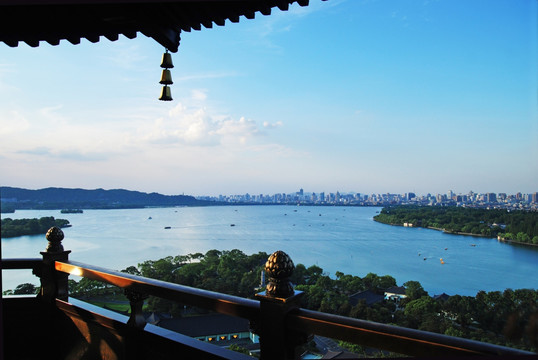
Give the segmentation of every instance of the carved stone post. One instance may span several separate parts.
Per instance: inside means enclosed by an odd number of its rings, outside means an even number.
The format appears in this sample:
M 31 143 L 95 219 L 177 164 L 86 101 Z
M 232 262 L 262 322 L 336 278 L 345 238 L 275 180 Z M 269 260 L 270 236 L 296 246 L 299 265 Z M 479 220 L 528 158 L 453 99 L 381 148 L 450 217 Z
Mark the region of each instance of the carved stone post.
M 125 289 L 124 293 L 130 302 L 131 313 L 127 324 L 138 328 L 142 329 L 146 326 L 146 321 L 143 315 L 142 307 L 143 309 L 144 300 L 148 298 L 148 295 L 135 291 L 129 289 Z
M 70 250 L 65 251 L 61 242 L 64 238 L 64 232 L 58 227 L 51 227 L 46 234 L 46 238 L 49 242 L 45 251 L 41 253 L 43 257 L 43 264 L 40 273 L 36 275 L 40 276 L 41 286 L 40 291 L 38 296 L 48 303 L 53 303 L 56 298 L 67 301 L 68 297 L 68 274 L 61 272 L 55 271 L 55 261 L 67 261 Z
M 284 251 L 275 251 L 268 259 L 265 265 L 265 270 L 269 278 L 269 282 L 266 287 L 266 291 L 255 295 L 260 301 L 260 307 L 261 313 L 260 324 L 256 324 L 260 337 L 261 359 L 265 360 L 272 359 L 298 359 L 300 354 L 296 353 L 296 347 L 304 342 L 306 336 L 289 331 L 286 327 L 285 319 L 287 314 L 291 311 L 299 307 L 300 299 L 303 293 L 299 291 L 294 291 L 289 279 L 295 267 L 290 257 Z

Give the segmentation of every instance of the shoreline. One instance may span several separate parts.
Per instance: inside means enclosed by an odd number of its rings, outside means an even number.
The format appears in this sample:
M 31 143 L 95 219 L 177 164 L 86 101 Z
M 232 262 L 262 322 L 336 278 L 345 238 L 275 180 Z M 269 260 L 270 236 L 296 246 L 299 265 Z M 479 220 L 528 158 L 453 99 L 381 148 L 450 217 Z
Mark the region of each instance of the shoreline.
M 497 239 L 499 242 L 510 243 L 519 245 L 528 246 L 538 247 L 538 244 L 528 243 L 521 242 L 514 240 L 497 237 Z
M 521 242 L 514 240 L 501 238 L 498 236 L 489 236 L 480 234 L 476 234 L 460 232 L 456 232 L 448 231 L 442 228 L 430 227 L 415 226 L 411 226 L 411 228 L 419 228 L 430 229 L 443 232 L 443 233 L 451 235 L 458 235 L 478 237 L 484 238 L 495 239 L 500 242 L 525 246 L 538 247 L 538 244 L 527 243 Z M 405 227 L 409 227 L 402 224 L 390 223 L 386 223 L 379 221 L 374 218 L 373 220 L 379 223 L 387 225 Z
M 479 234 L 468 233 L 462 232 L 458 232 L 448 231 L 442 228 L 430 227 L 426 227 L 426 228 L 435 230 L 440 231 L 447 234 L 458 235 L 471 236 L 478 237 L 489 238 L 494 239 L 495 237 L 494 236 L 490 236 Z

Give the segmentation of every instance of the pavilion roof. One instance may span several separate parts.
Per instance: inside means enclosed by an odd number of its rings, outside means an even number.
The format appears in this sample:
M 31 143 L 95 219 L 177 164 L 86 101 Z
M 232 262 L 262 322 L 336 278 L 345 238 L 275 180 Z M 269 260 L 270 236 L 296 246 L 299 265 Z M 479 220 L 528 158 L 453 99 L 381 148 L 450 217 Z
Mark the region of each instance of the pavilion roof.
M 0 41 L 12 47 L 18 46 L 19 42 L 24 42 L 30 46 L 37 47 L 42 40 L 52 45 L 58 45 L 61 40 L 66 40 L 73 44 L 79 44 L 82 38 L 94 43 L 99 41 L 102 36 L 114 42 L 121 35 L 131 39 L 136 37 L 138 32 L 152 38 L 172 52 L 177 52 L 179 45 L 181 31 L 201 30 L 202 27 L 210 28 L 214 25 L 223 26 L 226 20 L 237 23 L 241 16 L 252 20 L 257 12 L 267 16 L 275 6 L 284 11 L 288 10 L 289 5 L 296 2 L 302 6 L 307 6 L 310 0 L 0 0 Z

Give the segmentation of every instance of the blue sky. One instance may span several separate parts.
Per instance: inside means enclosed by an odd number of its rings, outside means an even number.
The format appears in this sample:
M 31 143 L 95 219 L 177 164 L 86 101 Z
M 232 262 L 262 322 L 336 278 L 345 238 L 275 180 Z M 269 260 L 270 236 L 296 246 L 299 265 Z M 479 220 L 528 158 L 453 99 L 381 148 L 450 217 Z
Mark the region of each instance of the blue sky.
M 294 192 L 300 188 L 316 192 L 405 193 L 487 192 L 528 193 L 538 191 L 537 38 L 537 2 L 529 0 L 472 0 L 406 1 L 312 0 L 307 8 L 293 4 L 286 13 L 274 8 L 271 16 L 256 15 L 256 19 L 182 34 L 180 49 L 174 56 L 172 102 L 159 102 L 162 46 L 141 34 L 134 40 L 123 38 L 113 43 L 104 38 L 96 45 L 84 40 L 76 46 L 62 40 L 58 47 L 43 43 L 36 49 L 21 43 L 16 49 L 0 43 L 0 184 L 34 189 L 52 186 L 88 188 L 120 188 L 169 194 L 215 195 L 222 194 Z

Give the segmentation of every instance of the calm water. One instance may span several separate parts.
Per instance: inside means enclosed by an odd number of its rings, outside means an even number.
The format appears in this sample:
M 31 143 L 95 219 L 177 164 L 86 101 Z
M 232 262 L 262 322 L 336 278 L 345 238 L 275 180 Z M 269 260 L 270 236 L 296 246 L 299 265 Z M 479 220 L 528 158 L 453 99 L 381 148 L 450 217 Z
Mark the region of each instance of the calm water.
M 200 252 L 204 253 L 210 249 L 229 250 L 237 248 L 248 254 L 264 251 L 268 253 L 278 250 L 286 251 L 296 263 L 321 266 L 330 276 L 338 271 L 363 277 L 369 272 L 392 275 L 400 285 L 409 280 L 418 280 L 431 295 L 445 292 L 449 294 L 475 295 L 479 290 L 493 291 L 508 288 L 538 288 L 538 249 L 510 245 L 490 239 L 445 234 L 433 230 L 389 226 L 374 222 L 372 218 L 381 208 L 284 206 L 228 206 L 192 208 L 157 208 L 118 210 L 85 210 L 83 214 L 62 214 L 58 211 L 34 210 L 18 211 L 13 214 L 3 214 L 3 217 L 26 218 L 49 216 L 68 219 L 73 226 L 65 229 L 64 248 L 71 250 L 70 259 L 119 270 L 146 260 L 155 260 L 166 256 Z M 2 257 L 39 257 L 46 246 L 44 235 L 2 239 Z M 39 283 L 28 271 L 3 271 L 3 290 L 13 288 L 21 282 Z

